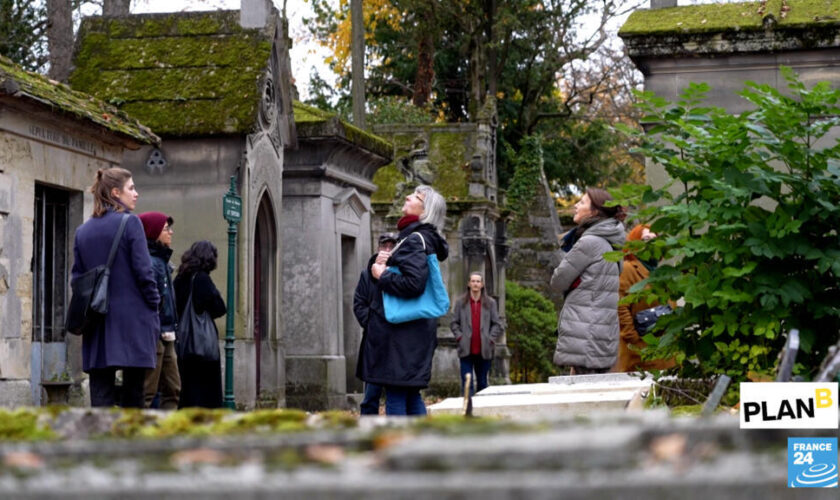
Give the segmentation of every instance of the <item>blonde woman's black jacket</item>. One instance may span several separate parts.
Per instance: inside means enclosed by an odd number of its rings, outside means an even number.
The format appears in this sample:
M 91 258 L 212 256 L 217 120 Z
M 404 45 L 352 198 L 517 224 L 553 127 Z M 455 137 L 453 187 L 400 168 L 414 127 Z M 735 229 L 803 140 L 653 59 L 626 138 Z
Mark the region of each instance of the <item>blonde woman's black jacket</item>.
M 382 293 L 386 292 L 396 296 L 409 298 L 421 295 L 424 291 L 428 274 L 427 254 L 436 254 L 439 261 L 444 261 L 448 256 L 448 244 L 432 225 L 415 222 L 402 230 L 399 235 L 400 245 L 388 260 L 387 265 L 399 267 L 401 274 L 385 271 L 378 280 L 372 280 L 374 291 L 367 321 L 366 332 L 360 350 L 356 376 L 367 382 L 388 386 L 424 388 L 428 385 L 431 375 L 432 360 L 437 343 L 437 318 L 416 320 L 397 324 L 390 323 L 386 320 L 382 304 Z M 412 236 L 413 231 L 424 236 L 426 250 L 418 236 Z

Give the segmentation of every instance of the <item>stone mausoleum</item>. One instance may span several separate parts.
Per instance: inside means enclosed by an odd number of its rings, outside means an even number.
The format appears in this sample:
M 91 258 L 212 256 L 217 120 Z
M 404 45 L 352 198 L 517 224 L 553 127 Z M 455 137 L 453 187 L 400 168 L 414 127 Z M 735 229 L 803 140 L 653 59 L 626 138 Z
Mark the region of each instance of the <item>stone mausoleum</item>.
M 88 191 L 98 169 L 122 166 L 124 151 L 159 144 L 159 139 L 147 128 L 113 106 L 37 74 L 26 72 L 0 55 L 0 406 L 38 405 L 46 402 L 41 386 L 52 388 L 78 386 L 83 377 L 81 371 L 81 339 L 64 333 L 64 316 L 70 293 L 69 287 L 74 229 L 91 215 L 94 200 Z
M 644 89 L 672 101 L 677 100 L 680 93 L 691 82 L 705 82 L 711 86 L 706 103 L 737 113 L 745 110 L 749 102 L 737 95 L 747 81 L 784 88 L 786 83 L 778 68 L 785 66 L 792 68 L 808 86 L 823 80 L 840 87 L 840 0 L 773 0 L 724 4 L 677 6 L 677 0 L 652 0 L 651 8 L 634 11 L 619 31 L 630 57 L 644 76 Z M 659 186 L 666 184 L 666 175 L 661 167 L 649 162 L 646 166 L 648 183 Z M 840 131 L 836 130 L 825 138 L 831 142 L 840 136 Z
M 219 268 L 211 277 L 226 298 L 227 224 L 222 218 L 222 198 L 234 177 L 242 200 L 242 219 L 238 229 L 235 330 L 234 388 L 237 405 L 244 407 L 286 405 L 314 409 L 348 406 L 347 394 L 362 390 L 353 376 L 360 334 L 349 304 L 359 272 L 370 253 L 370 196 L 375 187 L 371 180 L 376 169 L 390 161 L 391 144 L 316 109 L 294 102 L 286 23 L 268 2 L 262 0 L 244 0 L 240 10 L 86 18 L 78 35 L 71 84 L 113 103 L 146 121 L 163 138 L 160 147 L 146 147 L 125 156 L 124 166 L 133 171 L 140 195 L 138 211 L 159 210 L 174 216 L 174 260 L 196 240 L 208 239 L 219 248 Z M 224 333 L 224 319 L 216 324 Z

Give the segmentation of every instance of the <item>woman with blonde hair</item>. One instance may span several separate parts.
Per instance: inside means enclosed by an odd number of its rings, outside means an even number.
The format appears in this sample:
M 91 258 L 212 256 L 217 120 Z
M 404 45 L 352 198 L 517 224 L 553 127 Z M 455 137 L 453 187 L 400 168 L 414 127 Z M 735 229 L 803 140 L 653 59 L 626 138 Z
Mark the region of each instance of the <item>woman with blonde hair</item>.
M 158 305 L 160 300 L 142 223 L 139 218 L 130 212 L 135 209 L 138 196 L 130 171 L 121 168 L 99 169 L 92 187 L 94 206 L 92 217 L 76 229 L 72 277 L 76 278 L 88 271 L 107 262 L 110 249 L 122 223 L 124 227 L 111 268 L 108 292 L 109 310 L 102 323 L 93 331 L 84 335 L 82 341 L 83 370 L 89 374 L 91 407 L 119 405 L 140 408 L 144 406 L 143 390 L 146 369 L 155 367 L 157 340 L 159 330 Z M 123 374 L 121 401 L 116 399 L 115 374 L 119 368 Z
M 377 288 L 368 318 L 367 333 L 361 346 L 357 368 L 357 376 L 364 381 L 386 387 L 386 415 L 426 415 L 426 409 L 420 394 L 421 389 L 427 387 L 431 376 L 432 361 L 437 343 L 437 318 L 423 318 L 396 324 L 387 321 L 382 302 L 382 292 L 404 298 L 411 298 L 423 295 L 430 270 L 426 255 L 435 254 L 440 262 L 448 258 L 448 245 L 441 233 L 446 215 L 446 203 L 444 198 L 430 186 L 421 185 L 406 197 L 402 210 L 403 216 L 396 224 L 399 230 L 397 246 L 390 252 L 380 252 L 371 268 L 371 275 Z M 392 266 L 398 268 L 399 273 L 387 270 Z

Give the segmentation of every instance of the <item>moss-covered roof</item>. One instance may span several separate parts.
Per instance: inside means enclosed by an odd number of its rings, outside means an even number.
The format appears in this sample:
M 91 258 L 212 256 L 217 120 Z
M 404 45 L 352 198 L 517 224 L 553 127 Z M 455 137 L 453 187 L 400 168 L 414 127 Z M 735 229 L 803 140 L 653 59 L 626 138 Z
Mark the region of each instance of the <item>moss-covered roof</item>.
M 135 15 L 124 17 L 90 17 L 84 19 L 79 30 L 75 54 L 75 69 L 69 80 L 73 87 L 93 94 L 116 105 L 141 120 L 160 135 L 187 136 L 249 132 L 255 127 L 261 97 L 260 86 L 268 68 L 272 47 L 271 26 L 264 29 L 245 29 L 239 25 L 239 10 Z
M 65 85 L 47 78 L 41 75 L 24 70 L 5 57 L 0 56 L 0 94 L 27 98 L 48 106 L 55 110 L 89 122 L 142 143 L 159 143 L 160 139 L 142 124 L 114 107 L 92 96 L 76 91 Z
M 337 136 L 342 137 L 351 142 L 385 158 L 391 158 L 393 154 L 393 148 L 392 143 L 381 137 L 363 130 L 339 118 L 336 114 L 324 111 L 318 108 L 295 101 L 293 107 L 295 124 L 299 138 L 311 138 Z
M 768 0 L 764 2 L 755 1 L 738 3 L 694 5 L 660 9 L 639 9 L 632 13 L 619 31 L 620 36 L 646 35 L 676 33 L 706 33 L 728 31 L 763 30 L 766 16 L 772 16 L 776 29 L 830 26 L 840 26 L 840 0 Z

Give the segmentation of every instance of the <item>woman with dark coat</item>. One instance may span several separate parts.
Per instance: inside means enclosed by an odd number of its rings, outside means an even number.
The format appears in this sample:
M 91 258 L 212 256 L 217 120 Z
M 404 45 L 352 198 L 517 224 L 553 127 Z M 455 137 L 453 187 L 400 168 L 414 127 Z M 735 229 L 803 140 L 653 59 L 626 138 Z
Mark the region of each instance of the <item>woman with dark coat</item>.
M 160 392 L 160 409 L 177 410 L 181 384 L 178 370 L 175 343 L 178 318 L 173 286 L 171 275 L 173 270 L 170 260 L 173 251 L 171 247 L 174 222 L 173 218 L 161 212 L 146 212 L 139 215 L 144 227 L 153 270 L 161 299 L 159 310 L 160 330 L 157 346 L 157 357 L 155 369 L 147 370 L 144 387 L 145 408 L 150 408 L 157 393 Z
M 442 196 L 430 187 L 420 185 L 406 198 L 402 211 L 404 215 L 398 223 L 398 246 L 391 252 L 380 252 L 370 271 L 379 292 L 371 306 L 367 327 L 357 366 L 357 376 L 366 382 L 386 386 L 386 415 L 426 415 L 426 409 L 420 394 L 420 389 L 427 387 L 431 376 L 432 360 L 437 343 L 437 318 L 423 319 L 394 324 L 386 320 L 382 303 L 382 292 L 405 298 L 418 297 L 425 290 L 429 269 L 426 255 L 435 254 L 440 262 L 448 258 L 448 245 L 439 231 L 445 220 L 446 204 Z M 401 273 L 387 271 L 388 266 L 396 266 Z
M 218 290 L 208 274 L 217 267 L 217 249 L 210 241 L 197 241 L 183 255 L 174 284 L 177 309 L 180 313 L 180 321 L 187 321 L 186 303 L 192 292 L 192 304 L 196 313 L 208 312 L 213 319 L 223 316 L 226 312 L 226 306 Z M 178 362 L 181 384 L 179 408 L 192 407 L 219 408 L 223 405 L 221 370 L 221 360 L 183 359 L 179 357 Z
M 94 204 L 93 216 L 76 230 L 74 245 L 73 279 L 98 266 L 105 263 L 124 214 L 128 217 L 110 272 L 108 293 L 109 311 L 104 320 L 94 331 L 83 336 L 82 343 L 83 370 L 89 374 L 91 406 L 96 407 L 119 405 L 126 407 L 143 408 L 143 387 L 146 369 L 155 367 L 157 338 L 160 330 L 157 310 L 160 299 L 152 268 L 143 227 L 139 218 L 129 213 L 136 207 L 138 195 L 130 171 L 121 168 L 99 169 L 92 189 Z M 117 401 L 115 387 L 115 373 L 119 368 L 123 374 L 122 399 Z

